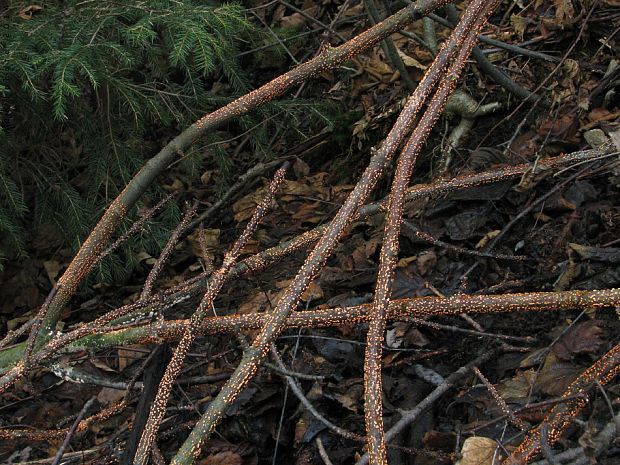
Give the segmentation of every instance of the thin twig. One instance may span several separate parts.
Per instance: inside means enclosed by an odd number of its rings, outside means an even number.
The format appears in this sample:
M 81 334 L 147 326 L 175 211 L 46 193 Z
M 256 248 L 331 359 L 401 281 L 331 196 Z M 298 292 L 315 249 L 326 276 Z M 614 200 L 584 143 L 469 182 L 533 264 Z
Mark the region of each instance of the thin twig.
M 57 452 L 51 465 L 58 465 L 64 454 L 68 446 L 70 441 L 83 417 L 84 417 L 87 411 L 92 405 L 96 399 L 96 396 L 93 396 L 86 402 L 69 430 L 63 442 Z
M 445 378 L 444 382 L 438 386 L 428 395 L 413 409 L 405 411 L 401 411 L 402 418 L 387 431 L 385 435 L 386 441 L 390 441 L 414 421 L 448 390 L 453 387 L 456 382 L 471 371 L 472 366 L 484 363 L 496 354 L 497 350 L 492 350 L 484 353 L 465 366 L 461 367 L 449 376 Z M 364 465 L 368 464 L 369 458 L 367 453 L 357 461 L 355 465 Z
M 325 465 L 333 465 L 323 445 L 323 444 L 319 434 L 315 439 L 315 443 L 316 443 L 319 454 Z
M 504 414 L 508 416 L 508 417 L 514 425 L 522 431 L 526 431 L 527 428 L 524 422 L 520 418 L 516 417 L 515 413 L 509 407 L 505 401 L 497 391 L 497 390 L 488 380 L 476 366 L 472 367 L 474 372 L 479 378 L 483 383 L 498 405 Z

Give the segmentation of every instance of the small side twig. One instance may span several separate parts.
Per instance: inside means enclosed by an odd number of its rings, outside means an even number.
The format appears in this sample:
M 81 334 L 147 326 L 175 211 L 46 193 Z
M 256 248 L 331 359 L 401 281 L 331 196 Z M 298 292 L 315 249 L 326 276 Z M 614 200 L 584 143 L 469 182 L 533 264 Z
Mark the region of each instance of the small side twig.
M 541 97 L 536 94 L 525 89 L 519 85 L 493 65 L 478 47 L 473 47 L 472 56 L 476 61 L 481 70 L 487 74 L 500 85 L 523 101 L 532 101 L 535 99 L 541 100 Z M 449 3 L 445 8 L 449 20 L 454 24 L 458 18 L 458 13 L 455 6 Z
M 316 443 L 319 454 L 325 465 L 333 465 L 323 445 L 320 435 L 316 437 L 315 442 Z
M 157 277 L 161 271 L 169 255 L 180 238 L 182 234 L 187 228 L 191 219 L 195 214 L 198 206 L 198 202 L 194 201 L 179 224 L 170 236 L 166 244 L 156 262 L 150 271 L 145 281 L 139 300 L 146 300 L 151 294 L 152 288 Z
M 64 454 L 67 448 L 72 437 L 76 431 L 78 426 L 85 415 L 87 411 L 92 405 L 96 399 L 96 396 L 93 396 L 86 402 L 69 430 L 63 442 L 57 452 L 51 465 L 58 465 Z
M 585 392 L 598 380 L 603 385 L 608 384 L 620 371 L 620 344 L 618 344 L 580 375 L 566 390 L 563 397 L 571 396 Z M 555 406 L 544 421 L 548 432 L 547 436 L 549 445 L 553 445 L 560 437 L 563 432 L 575 416 L 587 404 L 587 399 L 576 397 L 571 400 Z M 502 465 L 508 465 L 512 460 L 516 460 L 520 463 L 529 463 L 540 454 L 542 441 L 541 430 L 542 424 L 539 427 L 531 431 L 521 444 Z
M 407 87 L 411 92 L 416 88 L 416 84 L 410 76 L 405 66 L 391 37 L 387 37 L 381 42 L 381 46 L 386 56 L 393 68 L 395 68 L 400 74 Z M 364 0 L 364 5 L 370 22 L 373 26 L 380 22 L 381 19 L 374 0 Z
M 524 422 L 519 418 L 515 414 L 509 407 L 505 401 L 501 396 L 496 389 L 475 365 L 472 368 L 474 372 L 483 383 L 498 405 L 504 414 L 506 414 L 513 424 L 522 431 L 526 431 L 527 428 Z

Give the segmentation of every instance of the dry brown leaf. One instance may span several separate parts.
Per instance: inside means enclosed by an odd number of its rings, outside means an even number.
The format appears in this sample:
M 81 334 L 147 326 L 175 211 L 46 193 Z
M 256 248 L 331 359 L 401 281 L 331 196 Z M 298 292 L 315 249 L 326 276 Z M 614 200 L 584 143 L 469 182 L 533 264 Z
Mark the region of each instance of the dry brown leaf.
M 317 224 L 325 219 L 325 214 L 317 210 L 320 205 L 319 201 L 311 204 L 309 203 L 305 203 L 301 205 L 296 207 L 293 211 L 291 217 L 299 222 L 299 224 L 304 223 L 308 223 Z
M 200 178 L 202 183 L 204 184 L 208 184 L 212 177 L 215 170 L 208 170 L 204 172 L 203 172 Z
M 18 16 L 23 19 L 27 20 L 31 19 L 34 13 L 43 9 L 44 8 L 40 6 L 35 4 L 31 4 L 23 8 L 19 11 Z
M 320 286 L 315 280 L 308 287 L 301 297 L 302 301 L 306 302 L 310 300 L 314 300 L 321 299 L 324 295 L 323 289 Z
M 231 451 L 223 451 L 209 456 L 203 459 L 198 462 L 199 465 L 243 465 L 243 460 L 241 456 Z
M 563 29 L 572 25 L 577 21 L 579 15 L 575 15 L 575 8 L 572 3 L 572 0 L 554 0 L 555 8 L 555 15 L 554 19 L 545 21 L 545 25 L 551 29 Z
M 308 424 L 303 418 L 300 418 L 297 422 L 295 426 L 294 441 L 295 447 L 298 447 L 300 445 L 303 438 L 306 433 L 307 430 L 309 425 Z
M 122 390 L 105 387 L 97 394 L 97 399 L 100 404 L 105 406 L 112 404 L 117 401 L 124 397 L 126 391 Z
M 296 158 L 294 163 L 293 164 L 293 170 L 295 174 L 295 175 L 298 179 L 301 178 L 305 177 L 309 174 L 310 170 L 310 168 L 308 164 L 299 158 Z
M 132 348 L 137 349 L 143 349 L 146 347 L 142 345 L 130 345 L 126 348 L 120 348 L 117 350 L 118 360 L 118 371 L 121 372 L 128 366 L 137 361 L 138 357 L 140 353 L 130 349 Z
M 519 35 L 521 40 L 523 40 L 524 34 L 528 24 L 529 24 L 529 20 L 520 16 L 512 14 L 510 18 L 511 25 L 515 32 Z
M 175 178 L 172 183 L 173 184 L 166 184 L 162 185 L 162 187 L 165 191 L 170 192 L 179 191 L 184 189 L 184 185 L 182 181 L 180 179 L 176 178 Z
M 569 363 L 561 362 L 552 351 L 549 353 L 541 370 L 536 379 L 534 387 L 534 392 L 539 393 L 541 392 L 553 396 L 558 396 L 562 395 L 570 383 L 575 380 L 581 370 L 575 367 L 574 363 Z
M 220 229 L 204 229 L 204 234 L 206 245 L 207 253 L 214 254 L 219 251 L 219 243 Z M 202 249 L 200 243 L 199 233 L 200 232 L 196 231 L 186 237 L 194 254 L 198 257 L 202 257 L 203 255 Z
M 476 249 L 480 249 L 484 247 L 488 242 L 500 234 L 501 230 L 494 230 L 485 234 L 475 246 Z
M 421 276 L 425 276 L 428 272 L 433 270 L 437 263 L 437 257 L 433 249 L 428 251 L 429 252 L 419 254 L 417 258 L 417 263 L 418 271 Z
M 106 363 L 105 359 L 92 357 L 90 361 L 92 365 L 104 371 L 114 373 L 117 371 Z
M 602 337 L 604 332 L 598 325 L 597 320 L 589 320 L 575 325 L 553 346 L 553 353 L 561 360 L 572 360 L 576 355 L 587 354 L 594 354 L 598 353 L 605 342 Z M 552 333 L 552 337 L 557 337 L 561 332 L 563 328 L 556 328 Z
M 328 187 L 324 187 L 324 173 L 320 173 L 314 176 L 305 178 L 304 182 L 289 180 L 285 180 L 280 188 L 281 194 L 281 200 L 286 202 L 296 200 L 301 197 L 317 198 L 321 200 L 329 200 L 330 189 Z
M 233 204 L 233 210 L 235 213 L 235 221 L 240 222 L 250 218 L 253 214 L 257 205 L 258 205 L 265 196 L 267 192 L 267 188 L 263 187 L 243 197 Z
M 428 68 L 416 59 L 406 54 L 399 49 L 398 48 L 398 53 L 402 60 L 405 65 L 405 66 L 414 68 L 419 69 L 424 71 Z
M 296 12 L 288 16 L 285 16 L 280 19 L 280 27 L 287 29 L 287 28 L 298 29 L 302 27 L 306 21 L 306 20 L 300 13 L 296 13 Z
M 498 448 L 498 444 L 495 440 L 488 438 L 479 436 L 477 437 L 471 437 L 466 439 L 461 450 L 462 457 L 456 462 L 456 465 L 491 465 L 493 462 L 493 458 Z
M 408 347 L 413 346 L 419 347 L 423 347 L 427 346 L 430 342 L 417 328 L 410 328 L 407 332 L 405 339 L 406 344 Z
M 533 170 L 529 170 L 525 173 L 523 175 L 517 186 L 516 185 L 513 189 L 518 192 L 524 192 L 528 191 L 532 189 L 540 182 L 551 174 L 552 174 L 552 170 L 546 167 L 537 166 L 535 171 Z
M 498 384 L 497 389 L 501 397 L 506 401 L 513 400 L 519 400 L 523 399 L 525 401 L 530 391 L 530 389 L 534 381 L 536 374 L 535 370 L 531 369 L 529 370 L 521 371 L 517 371 L 517 374 L 512 378 L 504 380 Z
M 265 293 L 261 291 L 258 291 L 238 307 L 237 312 L 239 314 L 251 314 L 260 312 L 271 311 L 269 299 Z

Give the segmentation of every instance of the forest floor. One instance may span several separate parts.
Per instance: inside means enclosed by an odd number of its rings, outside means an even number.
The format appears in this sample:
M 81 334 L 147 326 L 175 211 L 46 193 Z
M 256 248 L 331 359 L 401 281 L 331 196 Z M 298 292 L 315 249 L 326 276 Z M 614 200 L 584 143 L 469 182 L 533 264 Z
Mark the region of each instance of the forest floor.
M 392 298 L 615 288 L 620 285 L 620 165 L 617 155 L 546 174 L 538 179 L 513 179 L 407 203 Z M 479 108 L 491 103 L 489 113 L 475 118 L 455 148 L 450 141 L 456 126 L 462 123 L 462 106 L 440 118 L 416 164 L 411 184 L 416 185 L 591 148 L 607 137 L 620 144 L 619 70 L 620 6 L 617 1 L 538 1 L 522 7 L 520 2 L 502 2 L 482 34 L 542 54 L 536 58 L 479 42 L 489 60 L 519 85 L 542 96 L 540 103 L 523 105 L 470 60 L 457 88 Z M 492 349 L 495 355 L 477 367 L 528 429 L 539 423 L 578 375 L 617 343 L 620 325 L 614 308 L 440 316 L 388 323 L 383 359 L 384 419 L 387 429 L 426 397 L 440 380 Z M 329 221 L 353 187 L 371 154 L 393 124 L 409 91 L 377 46 L 340 69 L 307 82 L 298 97 L 327 99 L 340 105 L 342 115 L 333 129 L 312 128 L 316 136 L 302 143 L 274 137 L 272 151 L 293 162 L 274 204 L 243 253 L 242 259 Z M 323 463 L 321 447 L 334 464 L 354 464 L 365 451 L 362 443 L 340 437 L 305 409 L 278 372 L 264 366 L 224 417 L 200 458 L 199 464 Z M 461 465 L 488 465 L 518 445 L 524 435 L 511 421 L 481 377 L 471 371 L 435 402 L 393 443 L 440 453 L 410 455 L 410 451 L 389 449 L 389 464 L 435 464 L 453 460 L 466 438 L 477 437 L 479 454 L 461 461 Z M 109 383 L 83 384 L 64 380 L 48 367 L 41 369 L 0 397 L 0 427 L 68 428 L 90 398 L 100 409 L 126 394 L 112 385 L 142 378 L 140 370 L 154 344 L 148 343 L 67 355 L 58 361 Z M 364 436 L 364 353 L 367 325 L 286 330 L 276 342 L 285 364 L 291 371 L 313 375 L 297 381 L 306 397 L 329 421 Z M 200 337 L 192 347 L 181 376 L 190 382 L 175 385 L 158 442 L 161 453 L 167 460 L 183 441 L 189 429 L 241 359 L 242 347 L 235 333 Z M 355 223 L 302 301 L 302 310 L 372 303 L 383 233 L 383 216 L 378 214 Z M 0 326 L 8 331 L 29 320 L 72 257 L 42 236 L 34 243 L 28 260 L 7 267 L 0 277 Z M 224 287 L 215 304 L 216 315 L 257 313 L 271 310 L 305 258 L 300 251 L 259 274 L 243 277 Z M 618 418 L 620 387 L 617 380 L 592 390 L 589 402 L 553 449 L 554 455 L 581 447 L 602 464 L 616 463 L 620 449 L 613 437 L 594 454 L 598 432 Z M 310 32 L 318 27 L 308 16 L 328 25 L 341 12 L 332 29 L 348 40 L 367 27 L 362 3 L 350 2 L 309 0 L 293 2 L 304 16 L 277 2 L 256 12 L 272 28 L 291 25 Z M 270 181 L 273 168 L 247 182 L 232 200 L 204 221 L 206 247 L 216 266 L 240 233 Z M 136 402 L 130 408 L 73 436 L 62 463 L 98 463 L 120 456 Z M 136 301 L 154 258 L 143 252 L 139 269 L 124 283 L 99 285 L 88 295 L 74 298 L 68 309 L 67 327 L 89 320 L 110 308 Z M 178 244 L 157 282 L 158 288 L 171 287 L 199 273 L 204 267 L 198 229 L 193 230 Z M 63 439 L 40 441 L 22 439 L 0 443 L 0 463 L 51 463 Z M 210 170 L 198 180 L 182 179 L 173 168 L 159 179 L 165 189 L 179 191 L 181 200 L 199 199 L 201 210 L 218 200 Z M 411 78 L 417 83 L 432 61 L 433 53 L 403 34 L 392 36 Z M 235 159 L 235 179 L 257 163 L 250 146 L 228 128 L 220 129 Z M 257 86 L 288 69 L 290 62 L 273 55 L 256 74 Z M 303 61 L 320 50 L 318 34 L 311 34 L 304 43 L 293 42 L 288 51 Z M 372 201 L 382 200 L 388 193 L 393 169 L 375 187 Z M 196 299 L 174 308 L 165 319 L 191 316 Z M 421 20 L 405 30 L 426 38 Z M 440 45 L 450 31 L 438 24 L 435 32 Z M 488 245 L 499 233 L 501 238 L 492 249 Z

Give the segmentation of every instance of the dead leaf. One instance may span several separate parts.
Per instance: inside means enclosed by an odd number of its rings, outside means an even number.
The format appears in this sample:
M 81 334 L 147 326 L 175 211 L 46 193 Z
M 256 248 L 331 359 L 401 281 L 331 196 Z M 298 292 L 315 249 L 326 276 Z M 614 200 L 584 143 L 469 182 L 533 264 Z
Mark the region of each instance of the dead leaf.
M 280 21 L 280 26 L 285 29 L 289 28 L 294 29 L 298 29 L 302 27 L 305 22 L 305 18 L 300 14 L 296 12 L 290 15 L 282 17 Z
M 157 259 L 153 257 L 147 252 L 144 250 L 140 250 L 136 255 L 137 260 L 141 263 L 143 263 L 147 265 L 152 266 L 157 262 Z
M 456 462 L 456 465 L 491 465 L 493 462 L 493 458 L 498 448 L 498 444 L 495 440 L 488 438 L 479 436 L 477 437 L 471 437 L 466 439 L 461 450 L 462 457 Z
M 403 331 L 399 330 L 398 326 L 391 329 L 386 330 L 385 340 L 385 344 L 389 347 L 394 349 L 398 348 L 402 345 L 402 341 Z
M 270 303 L 266 294 L 262 291 L 258 291 L 238 307 L 237 312 L 239 314 L 250 314 L 268 311 L 272 310 L 271 309 Z
M 204 229 L 204 234 L 206 245 L 207 252 L 214 255 L 214 254 L 219 251 L 220 242 L 219 244 L 220 229 Z M 199 233 L 200 232 L 196 231 L 186 237 L 194 255 L 198 257 L 202 257 L 203 255 L 202 249 L 200 243 Z
M 598 321 L 594 320 L 590 320 L 575 324 L 554 346 L 553 353 L 561 360 L 572 360 L 575 356 L 585 354 L 595 354 L 599 352 L 605 342 L 602 337 L 604 332 L 598 325 Z M 552 333 L 552 337 L 557 337 L 564 328 L 556 328 Z
M 614 264 L 618 264 L 620 261 L 620 248 L 608 247 L 595 247 L 585 246 L 574 243 L 569 243 L 568 246 L 578 254 L 582 260 L 594 260 Z
M 124 390 L 115 389 L 106 387 L 103 387 L 97 396 L 97 399 L 100 404 L 105 406 L 110 405 L 114 403 L 123 398 L 125 394 Z
M 294 441 L 295 447 L 297 447 L 301 444 L 302 440 L 308 429 L 308 423 L 302 418 L 300 418 L 297 422 L 295 426 Z
M 203 459 L 198 462 L 199 465 L 243 465 L 243 460 L 241 456 L 231 451 L 223 451 L 209 456 Z
M 535 383 L 534 388 L 534 393 L 544 393 L 553 396 L 559 396 L 563 394 L 567 388 L 576 378 L 579 374 L 581 370 L 575 367 L 574 363 L 569 363 L 561 362 L 552 351 L 548 355 Z
M 116 371 L 115 369 L 109 366 L 103 358 L 99 358 L 93 357 L 90 361 L 94 366 L 104 371 L 109 372 L 115 373 Z
M 501 231 L 499 230 L 494 230 L 485 234 L 483 237 L 475 246 L 476 249 L 480 249 L 484 247 L 489 241 L 498 236 Z
M 437 257 L 433 249 L 426 252 L 419 254 L 417 258 L 417 263 L 418 271 L 421 276 L 425 276 L 429 271 L 433 270 L 437 263 Z
M 58 275 L 61 268 L 61 264 L 57 261 L 44 261 L 43 264 L 50 282 L 54 285 L 56 284 L 56 279 Z
M 519 183 L 513 189 L 517 192 L 524 192 L 528 191 L 532 189 L 540 182 L 549 176 L 553 172 L 550 168 L 542 166 L 536 166 L 536 170 L 532 169 L 523 174 Z
M 296 158 L 294 163 L 293 164 L 293 170 L 295 174 L 295 176 L 299 179 L 305 177 L 309 174 L 310 170 L 310 168 L 308 164 L 299 158 Z
M 322 298 L 324 294 L 323 290 L 317 282 L 313 281 L 304 292 L 301 297 L 302 302 L 307 302 L 310 300 L 317 300 Z
M 333 397 L 340 402 L 342 406 L 355 413 L 358 413 L 358 409 L 360 406 L 359 400 L 359 396 L 355 395 L 340 394 L 334 393 Z
M 535 370 L 531 369 L 530 370 L 518 371 L 516 375 L 499 383 L 497 389 L 501 397 L 508 402 L 509 401 L 523 400 L 525 402 L 535 378 L 536 374 Z
M 428 68 L 427 67 L 421 63 L 416 59 L 406 54 L 399 49 L 398 48 L 398 53 L 402 60 L 405 65 L 405 66 L 415 68 L 424 71 Z
M 407 332 L 405 339 L 406 344 L 409 348 L 409 346 L 423 347 L 427 346 L 430 342 L 417 328 L 410 328 Z
M 32 4 L 23 8 L 19 11 L 18 16 L 22 19 L 27 20 L 31 19 L 34 13 L 43 9 L 44 8 L 38 5 Z
M 444 222 L 447 232 L 452 240 L 462 240 L 470 238 L 478 234 L 478 230 L 485 225 L 488 220 L 488 212 L 483 208 L 467 210 L 447 218 Z
M 180 191 L 184 189 L 184 185 L 183 183 L 180 179 L 176 178 L 175 178 L 172 183 L 173 184 L 163 184 L 162 187 L 165 191 L 169 192 Z
M 575 16 L 575 8 L 573 5 L 571 0 L 554 0 L 555 8 L 555 17 L 550 20 L 543 20 L 544 24 L 550 29 L 563 29 L 572 26 L 576 22 L 580 15 Z
M 214 170 L 208 170 L 204 172 L 203 173 L 200 178 L 202 183 L 204 184 L 208 184 L 212 177 L 214 172 Z
M 138 357 L 141 353 L 129 349 L 133 348 L 144 349 L 144 346 L 140 345 L 129 345 L 126 350 L 125 348 L 121 349 L 121 348 L 117 349 L 118 361 L 118 371 L 121 372 L 128 366 L 137 361 Z
M 510 18 L 511 25 L 515 32 L 519 35 L 521 40 L 523 40 L 524 34 L 527 27 L 530 21 L 526 18 L 513 14 Z

